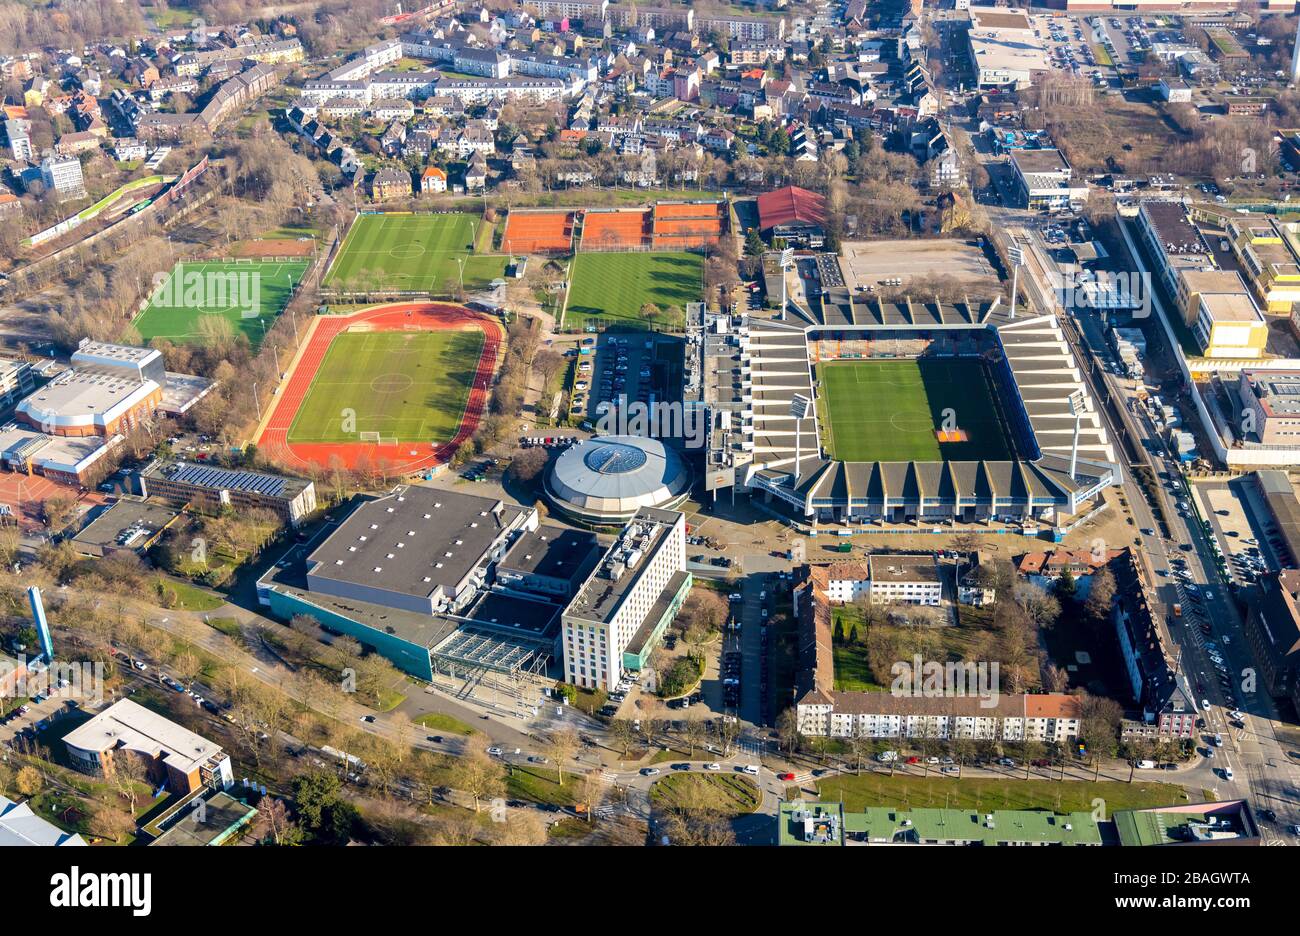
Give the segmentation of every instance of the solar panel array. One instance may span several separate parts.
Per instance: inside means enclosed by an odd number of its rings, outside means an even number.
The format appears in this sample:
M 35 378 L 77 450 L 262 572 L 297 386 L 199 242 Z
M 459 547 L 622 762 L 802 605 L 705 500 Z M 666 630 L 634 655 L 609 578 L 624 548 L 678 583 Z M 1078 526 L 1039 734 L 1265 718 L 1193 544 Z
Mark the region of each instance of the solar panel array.
M 176 466 L 174 470 L 165 476 L 170 480 L 208 488 L 255 493 L 267 496 L 276 497 L 282 495 L 288 483 L 288 479 L 272 475 L 184 463 Z

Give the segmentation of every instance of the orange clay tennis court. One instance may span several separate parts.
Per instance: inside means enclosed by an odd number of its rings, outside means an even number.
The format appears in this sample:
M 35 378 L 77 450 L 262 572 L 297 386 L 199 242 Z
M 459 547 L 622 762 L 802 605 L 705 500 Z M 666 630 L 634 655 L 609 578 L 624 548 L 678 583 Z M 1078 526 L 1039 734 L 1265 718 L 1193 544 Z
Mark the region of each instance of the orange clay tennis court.
M 644 248 L 650 245 L 648 210 L 643 209 L 625 210 L 589 210 L 584 214 L 581 244 L 584 249 L 607 250 Z
M 516 254 L 566 253 L 571 251 L 576 213 L 572 211 L 525 211 L 513 210 L 508 214 L 502 238 L 501 248 L 507 253 Z

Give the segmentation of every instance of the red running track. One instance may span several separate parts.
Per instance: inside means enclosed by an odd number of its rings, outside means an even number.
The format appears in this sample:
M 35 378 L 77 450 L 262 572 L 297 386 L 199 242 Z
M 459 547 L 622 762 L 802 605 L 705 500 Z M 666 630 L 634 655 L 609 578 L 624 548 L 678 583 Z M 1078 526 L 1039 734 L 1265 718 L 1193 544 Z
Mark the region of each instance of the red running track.
M 414 474 L 448 462 L 458 447 L 474 433 L 487 406 L 488 395 L 504 333 L 498 322 L 460 306 L 437 303 L 400 303 L 381 306 L 345 316 L 321 316 L 306 348 L 275 401 L 271 416 L 257 441 L 259 453 L 289 469 L 313 466 L 328 469 L 339 466 L 349 469 L 384 467 L 389 473 Z M 453 439 L 434 448 L 429 442 L 402 442 L 392 446 L 373 443 L 289 443 L 287 435 L 333 339 L 352 325 L 364 324 L 374 331 L 402 331 L 414 325 L 426 330 L 456 330 L 476 328 L 484 333 L 484 344 L 464 413 Z

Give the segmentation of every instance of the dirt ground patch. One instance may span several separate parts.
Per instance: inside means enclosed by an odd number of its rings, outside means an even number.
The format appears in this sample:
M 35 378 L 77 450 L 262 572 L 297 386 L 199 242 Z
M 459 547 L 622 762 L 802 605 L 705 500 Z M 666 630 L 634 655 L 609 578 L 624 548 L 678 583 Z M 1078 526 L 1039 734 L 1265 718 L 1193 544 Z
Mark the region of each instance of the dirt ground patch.
M 915 279 L 928 279 L 939 275 L 970 283 L 988 283 L 995 275 L 982 250 L 972 243 L 957 239 L 943 239 L 925 240 L 914 239 L 863 242 L 853 241 L 843 243 L 840 264 L 847 286 L 854 291 L 859 287 L 878 287 L 882 279 L 901 278 L 903 287 Z
M 258 239 L 236 242 L 229 251 L 230 256 L 245 258 L 285 257 L 310 257 L 313 253 L 315 246 L 314 240 L 280 239 Z

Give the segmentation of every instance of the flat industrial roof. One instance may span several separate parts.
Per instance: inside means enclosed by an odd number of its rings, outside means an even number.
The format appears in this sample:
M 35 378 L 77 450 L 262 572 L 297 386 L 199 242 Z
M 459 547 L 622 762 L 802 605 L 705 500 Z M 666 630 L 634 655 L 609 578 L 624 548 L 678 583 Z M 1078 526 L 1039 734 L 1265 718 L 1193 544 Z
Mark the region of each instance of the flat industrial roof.
M 1263 316 L 1250 296 L 1244 293 L 1210 293 L 1201 295 L 1201 302 L 1213 321 L 1217 323 L 1264 323 Z
M 937 559 L 934 555 L 916 556 L 889 554 L 869 556 L 870 575 L 872 582 L 918 582 L 931 584 L 940 582 Z
M 652 508 L 642 508 L 611 547 L 565 611 L 566 616 L 601 622 L 610 620 L 621 605 L 622 601 L 649 565 L 651 558 L 663 544 L 666 534 L 683 514 Z M 611 576 L 610 571 L 620 568 L 624 571 L 615 578 Z M 636 553 L 630 568 L 626 562 Z
M 545 524 L 534 531 L 527 532 L 514 543 L 498 565 L 498 572 L 507 571 L 550 577 L 573 578 L 590 560 L 591 554 L 600 549 L 597 537 L 594 533 Z
M 138 529 L 141 533 L 140 541 L 146 541 L 173 521 L 178 514 L 178 510 L 164 503 L 133 498 L 122 498 L 104 511 L 74 537 L 74 542 L 101 547 L 116 545 L 128 548 L 132 546 L 132 542 L 124 542 L 120 539 L 130 531 Z
M 503 527 L 518 518 L 527 509 L 498 499 L 418 486 L 404 486 L 360 506 L 307 558 L 309 574 L 322 579 L 351 583 L 415 596 L 429 596 L 440 587 L 455 587 L 478 564 Z

